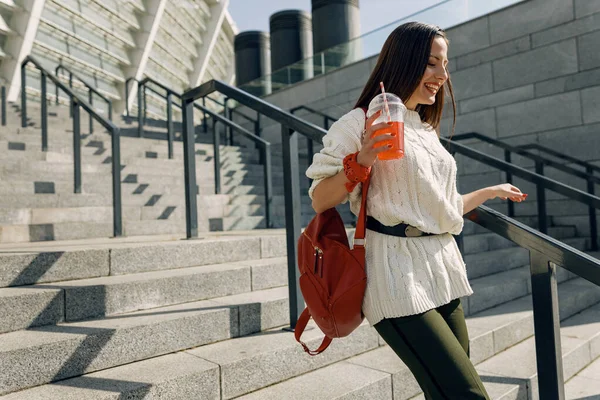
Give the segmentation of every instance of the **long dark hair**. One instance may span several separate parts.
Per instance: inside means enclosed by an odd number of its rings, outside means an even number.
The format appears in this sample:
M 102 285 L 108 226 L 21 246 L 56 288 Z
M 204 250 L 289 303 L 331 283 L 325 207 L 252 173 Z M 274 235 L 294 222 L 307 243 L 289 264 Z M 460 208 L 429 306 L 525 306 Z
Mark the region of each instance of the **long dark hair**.
M 369 102 L 380 92 L 379 82 L 383 81 L 388 92 L 396 94 L 405 104 L 418 87 L 427 67 L 433 41 L 436 36 L 442 37 L 448 42 L 445 32 L 437 26 L 418 22 L 410 22 L 397 27 L 388 37 L 380 53 L 377 63 L 366 84 L 354 108 L 368 107 Z M 431 105 L 419 104 L 417 109 L 422 121 L 428 123 L 435 129 L 439 127 L 444 106 L 445 90 L 447 85 L 452 102 L 453 110 L 453 133 L 456 120 L 456 104 L 449 74 L 448 79 L 444 85 L 437 91 L 435 104 Z

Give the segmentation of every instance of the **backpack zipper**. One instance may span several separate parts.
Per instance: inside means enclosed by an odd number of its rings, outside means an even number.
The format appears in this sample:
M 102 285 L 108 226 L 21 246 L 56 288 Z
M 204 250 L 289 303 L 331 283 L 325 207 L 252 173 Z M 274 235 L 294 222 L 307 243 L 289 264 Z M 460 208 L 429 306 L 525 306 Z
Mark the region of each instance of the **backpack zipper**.
M 314 272 L 316 275 L 319 270 L 320 266 L 320 270 L 319 274 L 322 279 L 323 275 L 323 266 L 322 268 L 323 262 L 322 264 L 323 256 L 323 252 L 319 247 L 315 246 L 314 245 L 315 254 L 314 252 L 315 259 Z

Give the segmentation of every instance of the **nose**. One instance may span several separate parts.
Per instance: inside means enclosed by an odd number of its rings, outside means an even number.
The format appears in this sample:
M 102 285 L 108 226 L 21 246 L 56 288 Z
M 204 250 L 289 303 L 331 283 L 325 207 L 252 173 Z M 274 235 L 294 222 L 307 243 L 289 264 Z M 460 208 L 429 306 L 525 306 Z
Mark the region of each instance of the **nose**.
M 447 80 L 449 75 L 448 74 L 446 67 L 440 66 L 442 67 L 437 68 L 436 73 L 436 78 L 441 81 L 444 82 Z

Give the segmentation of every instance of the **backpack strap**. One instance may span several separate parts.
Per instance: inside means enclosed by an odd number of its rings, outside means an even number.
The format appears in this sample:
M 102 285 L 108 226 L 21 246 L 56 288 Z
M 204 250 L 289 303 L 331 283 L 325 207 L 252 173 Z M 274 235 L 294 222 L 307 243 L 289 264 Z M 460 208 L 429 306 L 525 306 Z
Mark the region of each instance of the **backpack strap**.
M 318 355 L 322 352 L 329 346 L 332 341 L 332 339 L 326 336 L 317 350 L 310 350 L 306 344 L 300 340 L 300 338 L 305 329 L 310 318 L 311 317 L 308 308 L 305 308 L 298 320 L 296 326 L 294 330 L 296 340 L 302 345 L 306 353 L 312 356 Z
M 371 179 L 371 175 L 369 175 L 366 181 L 362 185 L 362 192 L 361 205 L 356 227 L 355 231 L 354 242 L 354 248 L 359 247 L 364 247 L 365 243 L 366 226 L 367 214 L 366 216 L 367 199 L 368 191 Z M 364 113 L 366 118 L 367 108 L 361 107 Z

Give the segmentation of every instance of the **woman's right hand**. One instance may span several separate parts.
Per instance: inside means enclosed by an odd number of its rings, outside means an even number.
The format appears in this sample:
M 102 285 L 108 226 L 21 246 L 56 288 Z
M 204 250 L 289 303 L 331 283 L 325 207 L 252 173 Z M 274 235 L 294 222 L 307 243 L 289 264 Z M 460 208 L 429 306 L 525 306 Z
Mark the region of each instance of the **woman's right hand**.
M 390 140 L 394 137 L 390 134 L 384 134 L 373 137 L 373 132 L 389 127 L 388 123 L 380 123 L 373 125 L 373 122 L 381 115 L 382 111 L 380 110 L 375 113 L 369 118 L 366 120 L 365 129 L 362 139 L 362 146 L 357 158 L 358 163 L 366 167 L 371 167 L 375 162 L 379 153 L 389 150 L 391 148 L 391 144 L 380 146 L 382 145 L 376 146 L 381 142 Z

